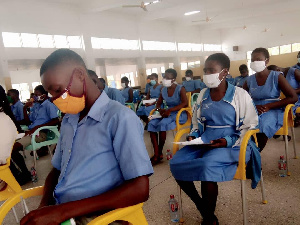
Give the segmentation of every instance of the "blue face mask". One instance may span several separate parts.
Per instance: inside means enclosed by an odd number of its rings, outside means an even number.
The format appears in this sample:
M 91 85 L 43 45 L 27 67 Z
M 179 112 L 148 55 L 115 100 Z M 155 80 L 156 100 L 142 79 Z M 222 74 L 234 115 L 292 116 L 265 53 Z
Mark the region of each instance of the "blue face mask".
M 156 80 L 151 80 L 150 83 L 152 86 L 156 85 Z

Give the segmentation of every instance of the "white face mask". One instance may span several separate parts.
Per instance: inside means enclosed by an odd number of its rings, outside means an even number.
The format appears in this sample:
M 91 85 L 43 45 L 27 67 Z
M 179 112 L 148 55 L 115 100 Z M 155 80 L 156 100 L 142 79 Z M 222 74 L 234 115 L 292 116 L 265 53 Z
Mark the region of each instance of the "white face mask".
M 258 73 L 258 72 L 262 72 L 266 67 L 266 65 L 265 61 L 255 61 L 250 63 L 250 68 L 254 71 Z
M 172 80 L 163 79 L 162 83 L 164 87 L 170 87 L 172 84 Z
M 125 88 L 126 86 L 126 84 L 125 83 L 121 83 L 122 88 Z
M 298 58 L 298 63 L 300 63 L 300 58 Z
M 219 79 L 219 76 L 220 74 L 223 70 L 219 73 L 209 74 L 203 76 L 203 81 L 208 88 L 214 88 L 218 87 L 224 78 L 224 76 L 222 80 Z
M 186 81 L 189 81 L 193 79 L 190 77 L 186 77 Z

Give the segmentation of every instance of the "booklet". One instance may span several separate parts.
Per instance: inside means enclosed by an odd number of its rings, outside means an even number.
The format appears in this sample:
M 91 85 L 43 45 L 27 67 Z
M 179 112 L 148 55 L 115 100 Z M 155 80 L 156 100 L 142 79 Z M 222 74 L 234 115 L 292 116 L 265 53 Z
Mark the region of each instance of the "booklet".
M 18 133 L 16 137 L 16 140 L 18 140 L 25 136 L 25 133 Z
M 185 145 L 183 146 L 188 145 L 209 145 L 211 144 L 206 144 L 202 141 L 201 137 L 197 138 L 196 138 L 190 141 L 180 142 L 173 142 L 174 144 Z
M 159 114 L 154 114 L 148 117 L 149 120 L 160 118 L 162 118 L 162 116 L 158 113 Z
M 143 104 L 151 104 L 157 101 L 155 100 L 157 99 L 150 99 L 148 100 L 143 100 Z

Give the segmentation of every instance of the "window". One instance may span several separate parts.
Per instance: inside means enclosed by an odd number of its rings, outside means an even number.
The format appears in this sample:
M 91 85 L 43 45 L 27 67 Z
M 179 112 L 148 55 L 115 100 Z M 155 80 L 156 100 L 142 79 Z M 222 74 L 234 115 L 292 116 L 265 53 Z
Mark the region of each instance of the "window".
M 296 52 L 300 51 L 300 43 L 296 43 L 292 44 L 292 52 Z
M 34 90 L 36 86 L 41 85 L 41 82 L 33 82 L 32 85 L 32 90 Z
M 275 46 L 277 47 L 268 48 L 269 53 L 271 56 L 274 55 L 279 55 L 280 51 L 279 50 L 279 46 Z
M 37 48 L 38 46 L 38 41 L 37 36 L 36 34 L 22 33 L 21 32 L 22 47 L 26 47 Z
M 67 40 L 69 44 L 69 47 L 72 48 L 82 48 L 82 46 L 81 37 L 79 36 L 69 36 L 68 35 Z
M 37 35 L 39 43 L 39 47 L 44 48 L 54 48 L 54 44 L 53 37 L 54 36 L 50 35 L 39 34 Z
M 135 75 L 137 79 L 138 76 L 138 72 L 136 70 Z
M 151 69 L 147 69 L 146 72 L 147 75 L 151 75 L 152 71 Z
M 203 44 L 187 43 L 178 43 L 178 51 L 203 51 Z
M 174 68 L 174 63 L 169 63 L 169 68 L 175 69 Z
M 160 71 L 161 73 L 165 73 L 165 67 L 163 65 L 161 68 L 160 66 Z
M 222 47 L 221 45 L 211 44 L 204 44 L 204 51 L 221 51 Z
M 195 62 L 189 62 L 188 64 L 188 68 L 194 68 L 195 66 Z
M 181 70 L 187 70 L 187 63 L 181 63 Z
M 136 86 L 135 85 L 135 81 L 133 72 L 130 72 L 129 75 L 129 79 L 132 87 Z
M 154 73 L 158 73 L 158 69 L 156 68 L 152 68 L 151 72 Z
M 61 35 L 54 35 L 54 39 L 55 47 L 58 48 L 69 48 L 68 42 L 67 40 L 67 36 Z
M 251 60 L 251 57 L 252 51 L 247 51 L 247 59 L 250 60 Z
M 157 51 L 155 50 L 168 51 L 175 51 L 176 49 L 175 43 L 173 42 L 167 42 L 151 41 L 142 41 L 143 46 L 143 50 L 152 50 Z
M 19 84 L 12 84 L 12 88 L 15 89 L 17 89 L 19 91 L 20 95 L 20 100 L 23 102 L 27 101 L 27 99 L 30 99 L 30 94 L 29 87 L 28 83 L 21 83 Z
M 195 61 L 195 65 L 200 65 L 200 61 Z
M 21 33 L 14 33 L 6 32 L 2 32 L 3 41 L 4 45 L 4 47 L 22 47 L 21 39 L 20 34 Z
M 292 53 L 291 52 L 291 44 L 287 44 L 289 45 L 284 45 L 280 46 L 280 54 Z
M 114 80 L 114 76 L 112 75 L 108 76 L 107 75 L 107 79 L 108 85 L 109 87 L 116 88 L 116 82 Z
M 92 37 L 91 40 L 92 44 L 92 48 L 97 49 L 104 49 L 123 50 L 139 50 L 139 44 L 138 40 L 117 39 L 107 38 L 100 38 Z

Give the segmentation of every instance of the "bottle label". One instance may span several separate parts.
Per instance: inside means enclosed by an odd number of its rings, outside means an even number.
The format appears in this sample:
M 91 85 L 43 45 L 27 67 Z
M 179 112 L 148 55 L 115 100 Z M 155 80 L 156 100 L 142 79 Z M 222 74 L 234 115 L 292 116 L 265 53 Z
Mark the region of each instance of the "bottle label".
M 172 212 L 177 212 L 178 210 L 178 203 L 172 203 L 170 206 Z

